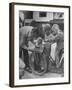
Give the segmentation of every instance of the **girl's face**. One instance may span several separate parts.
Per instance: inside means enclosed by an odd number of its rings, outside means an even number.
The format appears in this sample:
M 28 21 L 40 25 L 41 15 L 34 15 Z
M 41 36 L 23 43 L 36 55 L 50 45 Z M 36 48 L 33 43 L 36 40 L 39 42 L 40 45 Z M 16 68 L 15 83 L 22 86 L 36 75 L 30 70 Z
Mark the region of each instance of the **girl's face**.
M 56 30 L 53 30 L 52 33 L 54 35 L 58 34 L 57 33 Z
M 52 34 L 55 35 L 58 33 L 58 28 L 54 27 L 53 29 L 52 27 Z
M 59 26 L 56 24 L 54 24 L 52 28 L 52 34 L 55 35 L 59 32 Z

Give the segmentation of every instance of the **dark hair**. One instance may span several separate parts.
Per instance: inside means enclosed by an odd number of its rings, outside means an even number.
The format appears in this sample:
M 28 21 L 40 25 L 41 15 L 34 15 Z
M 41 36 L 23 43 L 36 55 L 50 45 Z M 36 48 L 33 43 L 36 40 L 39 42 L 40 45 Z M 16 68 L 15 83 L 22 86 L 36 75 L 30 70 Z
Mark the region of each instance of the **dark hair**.
M 38 24 L 37 23 L 34 19 L 30 24 L 30 26 L 35 27 L 37 27 Z
M 44 27 L 45 31 L 44 29 L 45 33 L 46 31 L 50 31 L 51 29 L 51 28 L 50 24 L 48 24 Z
M 42 26 L 43 25 L 37 25 L 39 26 L 35 27 L 32 29 L 33 37 L 38 38 L 39 37 L 44 38 L 44 32 Z

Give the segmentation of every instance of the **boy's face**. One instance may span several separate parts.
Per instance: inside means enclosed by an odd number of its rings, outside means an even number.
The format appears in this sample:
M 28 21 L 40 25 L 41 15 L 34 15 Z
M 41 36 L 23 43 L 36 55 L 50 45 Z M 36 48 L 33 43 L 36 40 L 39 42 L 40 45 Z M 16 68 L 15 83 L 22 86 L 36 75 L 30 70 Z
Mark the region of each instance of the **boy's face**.
M 42 44 L 42 40 L 40 38 L 38 41 L 38 44 Z
M 47 29 L 45 33 L 47 35 L 49 35 L 50 33 Z

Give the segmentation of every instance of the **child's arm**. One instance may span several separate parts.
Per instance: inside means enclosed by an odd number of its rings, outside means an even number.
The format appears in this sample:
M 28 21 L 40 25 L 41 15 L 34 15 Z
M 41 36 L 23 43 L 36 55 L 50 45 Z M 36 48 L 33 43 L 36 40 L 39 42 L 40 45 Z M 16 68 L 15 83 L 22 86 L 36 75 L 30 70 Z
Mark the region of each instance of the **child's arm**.
M 58 35 L 51 37 L 46 40 L 48 42 L 56 42 L 60 39 L 60 35 L 58 33 Z

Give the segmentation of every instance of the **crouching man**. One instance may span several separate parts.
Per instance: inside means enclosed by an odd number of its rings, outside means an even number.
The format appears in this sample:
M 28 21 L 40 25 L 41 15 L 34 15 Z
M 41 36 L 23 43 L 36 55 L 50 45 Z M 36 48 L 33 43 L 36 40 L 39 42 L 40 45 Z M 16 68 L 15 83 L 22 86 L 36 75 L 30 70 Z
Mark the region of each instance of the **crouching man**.
M 22 59 L 25 64 L 25 70 L 29 71 L 30 73 L 31 71 L 29 64 L 29 59 L 28 46 L 29 48 L 28 44 L 29 40 L 28 41 L 29 37 L 29 36 L 33 27 L 31 26 L 25 26 L 21 28 L 20 29 L 19 35 L 20 33 L 19 38 L 20 38 L 19 42 L 20 46 L 19 44 L 20 47 L 19 52 L 20 59 L 21 57 Z

